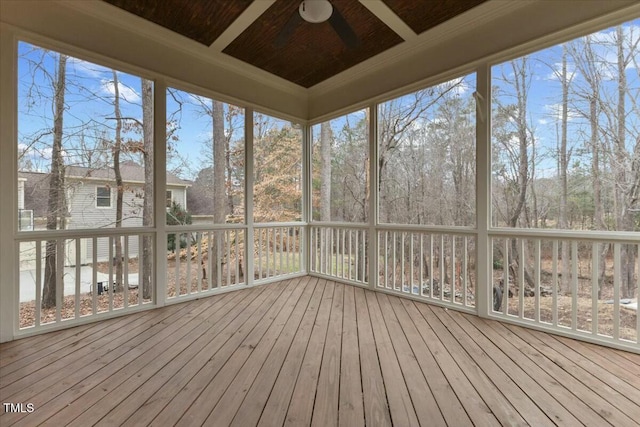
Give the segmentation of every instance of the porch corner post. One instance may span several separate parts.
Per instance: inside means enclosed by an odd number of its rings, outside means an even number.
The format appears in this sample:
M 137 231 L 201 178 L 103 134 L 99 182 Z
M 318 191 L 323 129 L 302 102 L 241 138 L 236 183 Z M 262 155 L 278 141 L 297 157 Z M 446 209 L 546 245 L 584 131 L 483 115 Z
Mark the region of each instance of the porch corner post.
M 491 242 L 489 235 L 491 216 L 491 69 L 489 64 L 482 64 L 477 71 L 476 102 L 477 107 L 476 132 L 476 220 L 477 236 L 476 259 L 476 306 L 477 314 L 481 317 L 489 317 L 491 310 L 492 287 Z
M 3 27 L 0 31 L 0 105 L 0 148 L 2 152 L 0 159 L 0 180 L 7 185 L 0 186 L 0 199 L 4 201 L 0 206 L 0 239 L 3 243 L 0 247 L 0 342 L 12 341 L 18 326 L 19 282 L 19 260 L 17 256 L 19 243 L 14 239 L 17 222 L 17 189 L 18 185 L 17 176 L 17 116 L 17 43 L 12 32 Z
M 378 199 L 379 195 L 378 176 L 378 103 L 373 103 L 369 105 L 369 130 L 368 134 L 369 144 L 369 195 L 369 209 L 368 220 L 369 226 L 368 230 L 369 236 L 369 246 L 368 250 L 369 268 L 368 272 L 369 278 L 369 287 L 373 290 L 377 289 L 378 281 L 378 255 L 379 251 L 378 244 L 377 228 L 378 220 Z
M 167 85 L 165 81 L 157 78 L 154 82 L 154 133 L 154 212 L 155 240 L 155 287 L 154 298 L 157 306 L 164 306 L 166 302 L 168 273 L 167 266 L 166 207 L 166 104 L 166 95 Z
M 303 141 L 302 154 L 303 158 L 302 171 L 302 189 L 303 205 L 302 220 L 305 224 L 303 228 L 302 239 L 303 250 L 300 268 L 305 274 L 309 274 L 311 262 L 310 225 L 312 219 L 311 196 L 312 189 L 311 186 L 312 179 L 311 174 L 311 146 L 312 142 L 311 127 L 307 122 L 303 126 Z
M 245 121 L 244 125 L 245 129 L 244 136 L 245 134 L 245 218 L 246 230 L 244 254 L 245 260 L 245 286 L 253 286 L 254 274 L 254 215 L 253 206 L 254 195 L 253 191 L 254 187 L 254 136 L 253 132 L 254 120 L 254 110 L 248 106 L 245 110 Z

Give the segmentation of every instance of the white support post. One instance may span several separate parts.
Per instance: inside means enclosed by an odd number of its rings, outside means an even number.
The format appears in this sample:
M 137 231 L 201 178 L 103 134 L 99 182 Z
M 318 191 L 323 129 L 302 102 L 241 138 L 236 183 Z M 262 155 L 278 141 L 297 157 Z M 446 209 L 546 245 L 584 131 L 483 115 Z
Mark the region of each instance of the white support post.
M 253 125 L 254 121 L 253 117 L 254 113 L 253 109 L 249 108 L 245 108 L 245 121 L 244 125 L 245 129 L 245 218 L 246 229 L 244 257 L 245 255 L 245 282 L 247 286 L 253 285 L 254 275 L 254 218 L 253 207 L 254 161 L 253 151 L 254 145 Z
M 302 259 L 300 261 L 300 268 L 306 274 L 308 274 L 310 267 L 311 248 L 310 243 L 310 224 L 312 217 L 311 202 L 311 194 L 312 190 L 311 185 L 311 160 L 312 152 L 311 148 L 312 140 L 312 127 L 306 123 L 303 127 L 302 156 L 303 156 L 302 185 L 303 206 L 302 219 L 307 225 L 303 227 L 303 233 L 301 233 L 303 253 Z
M 167 114 L 166 107 L 166 83 L 160 79 L 156 79 L 153 86 L 154 118 L 154 160 L 154 213 L 155 243 L 154 266 L 155 272 L 154 279 L 155 287 L 153 296 L 156 306 L 164 306 L 166 302 L 167 290 L 167 279 L 168 275 L 167 266 L 166 205 L 166 121 Z M 176 295 L 180 292 L 177 287 Z
M 477 68 L 476 100 L 477 104 L 476 127 L 476 224 L 477 232 L 476 257 L 476 306 L 477 314 L 482 317 L 488 317 L 491 311 L 492 303 L 492 286 L 491 243 L 488 233 L 491 223 L 491 119 L 491 72 L 490 65 L 485 64 Z
M 0 247 L 0 342 L 11 341 L 17 328 L 18 308 L 18 263 L 17 254 L 19 245 L 14 239 L 15 231 L 17 227 L 17 120 L 17 44 L 13 34 L 3 27 L 0 31 L 0 123 L 0 149 L 3 153 L 0 157 L 0 181 L 9 185 L 0 185 L 0 200 L 4 200 L 0 205 L 0 239 L 3 243 Z
M 369 211 L 368 220 L 369 226 L 368 231 L 369 247 L 368 253 L 369 265 L 368 276 L 369 287 L 376 290 L 378 282 L 378 238 L 376 228 L 378 221 L 378 160 L 378 112 L 377 103 L 372 103 L 369 106 L 369 173 L 370 180 L 369 181 Z

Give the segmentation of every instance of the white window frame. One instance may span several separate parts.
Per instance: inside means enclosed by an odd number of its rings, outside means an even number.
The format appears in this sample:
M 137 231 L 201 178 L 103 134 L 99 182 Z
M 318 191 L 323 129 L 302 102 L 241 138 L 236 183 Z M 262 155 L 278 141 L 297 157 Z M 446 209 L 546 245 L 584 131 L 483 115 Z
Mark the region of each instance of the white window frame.
M 95 194 L 95 205 L 96 209 L 112 209 L 113 205 L 112 194 L 111 189 L 112 188 L 107 185 L 96 185 Z M 100 206 L 98 203 L 99 198 L 98 194 L 98 190 L 102 188 L 106 188 L 109 192 L 109 205 L 107 206 Z M 106 197 L 100 197 L 101 201 L 102 200 L 106 199 Z

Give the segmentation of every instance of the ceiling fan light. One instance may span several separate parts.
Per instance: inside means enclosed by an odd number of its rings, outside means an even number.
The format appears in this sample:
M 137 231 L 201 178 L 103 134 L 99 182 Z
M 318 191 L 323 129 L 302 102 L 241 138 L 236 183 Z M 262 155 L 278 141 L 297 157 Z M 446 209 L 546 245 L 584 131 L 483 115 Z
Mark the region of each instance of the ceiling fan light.
M 300 4 L 299 9 L 300 16 L 306 21 L 312 23 L 320 23 L 328 20 L 331 16 L 334 8 L 328 0 L 305 0 Z

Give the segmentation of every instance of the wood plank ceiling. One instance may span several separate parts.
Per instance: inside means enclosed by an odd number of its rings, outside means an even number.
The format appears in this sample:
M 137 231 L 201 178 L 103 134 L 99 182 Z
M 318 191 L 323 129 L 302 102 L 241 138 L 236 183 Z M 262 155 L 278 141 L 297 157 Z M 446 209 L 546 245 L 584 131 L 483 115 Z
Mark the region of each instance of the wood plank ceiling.
M 297 13 L 300 0 L 277 0 L 222 50 L 226 54 L 306 88 L 313 86 L 402 42 L 403 38 L 395 32 L 358 0 L 331 0 L 333 7 L 338 10 L 357 36 L 358 44 L 353 47 L 347 47 L 328 21 L 317 24 L 300 21 L 282 46 L 276 45 L 276 39 L 293 14 Z M 188 2 L 180 0 L 103 0 L 117 7 L 159 25 L 206 46 L 211 46 L 251 4 L 252 0 L 203 0 Z M 408 25 L 416 34 L 420 34 L 488 0 L 383 0 L 387 7 Z

